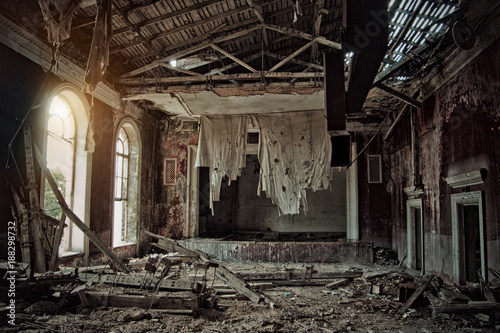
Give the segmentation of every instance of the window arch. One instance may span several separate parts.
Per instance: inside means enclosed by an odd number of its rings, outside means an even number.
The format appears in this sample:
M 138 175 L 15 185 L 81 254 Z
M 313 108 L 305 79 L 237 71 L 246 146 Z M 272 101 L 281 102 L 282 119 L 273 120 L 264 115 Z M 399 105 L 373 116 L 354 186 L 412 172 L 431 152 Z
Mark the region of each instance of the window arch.
M 141 146 L 139 132 L 137 126 L 129 119 L 124 119 L 118 127 L 115 142 L 115 161 L 114 184 L 113 233 L 112 243 L 114 247 L 125 245 L 135 244 L 137 240 L 138 226 L 140 211 L 140 148 Z
M 45 153 L 47 165 L 54 177 L 68 205 L 82 221 L 89 225 L 91 157 L 91 153 L 86 151 L 86 146 L 90 143 L 87 139 L 87 132 L 89 128 L 88 113 L 90 107 L 87 101 L 77 88 L 69 85 L 61 85 L 53 92 L 46 115 Z M 83 232 L 74 225 L 70 220 L 66 219 L 66 227 L 64 231 L 59 250 L 61 254 L 70 254 L 76 252 L 80 253 L 85 251 L 86 246 Z M 45 181 L 44 186 L 43 206 L 46 213 L 58 219 L 62 217 L 62 211 L 50 186 Z

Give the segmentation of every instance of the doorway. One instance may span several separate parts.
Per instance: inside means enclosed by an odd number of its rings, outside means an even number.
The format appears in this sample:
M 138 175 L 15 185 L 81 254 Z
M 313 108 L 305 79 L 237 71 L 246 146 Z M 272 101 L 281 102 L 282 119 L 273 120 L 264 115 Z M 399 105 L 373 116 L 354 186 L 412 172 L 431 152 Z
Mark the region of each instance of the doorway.
M 408 257 L 407 266 L 408 268 L 418 270 L 423 274 L 425 265 L 424 264 L 424 226 L 423 222 L 422 199 L 412 199 L 407 201 L 407 259 Z
M 461 284 L 467 282 L 478 282 L 478 271 L 487 282 L 486 261 L 485 240 L 482 193 L 479 191 L 452 195 L 452 216 L 453 238 L 454 276 L 457 282 Z

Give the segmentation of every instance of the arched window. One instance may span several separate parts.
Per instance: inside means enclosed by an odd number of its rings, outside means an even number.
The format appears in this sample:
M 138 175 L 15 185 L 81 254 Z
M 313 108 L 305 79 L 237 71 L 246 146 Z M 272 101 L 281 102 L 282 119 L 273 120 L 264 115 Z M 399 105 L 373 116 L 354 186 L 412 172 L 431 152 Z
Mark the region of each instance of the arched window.
M 118 129 L 115 144 L 115 166 L 114 189 L 113 236 L 113 247 L 125 245 L 135 244 L 137 239 L 139 209 L 140 159 L 140 140 L 137 127 L 129 119 L 122 122 Z
M 87 102 L 76 88 L 67 85 L 57 88 L 53 95 L 47 114 L 46 141 L 45 150 L 47 165 L 55 179 L 58 186 L 70 208 L 88 225 L 90 184 L 90 153 L 85 151 L 87 132 L 89 124 L 87 114 L 89 107 Z M 59 250 L 62 255 L 77 252 L 84 252 L 85 247 L 83 232 L 74 225 L 70 220 L 66 219 L 66 227 L 64 231 Z M 61 219 L 62 211 L 50 186 L 45 182 L 43 208 L 47 214 L 57 219 Z

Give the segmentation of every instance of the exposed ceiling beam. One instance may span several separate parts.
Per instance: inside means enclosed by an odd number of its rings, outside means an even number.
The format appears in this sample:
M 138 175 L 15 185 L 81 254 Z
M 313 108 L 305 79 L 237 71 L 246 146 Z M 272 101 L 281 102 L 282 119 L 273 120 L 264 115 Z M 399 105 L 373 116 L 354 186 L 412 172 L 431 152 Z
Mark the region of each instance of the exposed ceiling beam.
M 113 8 L 117 11 L 122 19 L 125 23 L 135 34 L 149 51 L 154 53 L 158 58 L 159 56 L 159 52 L 153 48 L 153 47 L 150 42 L 145 38 L 144 37 L 141 32 L 136 26 L 132 25 L 130 21 L 128 19 L 127 15 L 118 8 L 112 3 Z
M 322 17 L 323 15 L 324 0 L 317 0 L 317 1 L 314 6 L 314 12 L 313 19 L 314 25 L 313 36 L 317 38 L 320 34 Z M 316 42 L 312 45 L 311 52 L 311 58 L 313 61 L 317 60 L 318 50 L 318 45 Z
M 172 12 L 147 20 L 137 23 L 136 25 L 139 29 L 147 26 L 162 22 L 175 17 L 200 9 L 216 4 L 220 2 L 224 2 L 224 0 L 212 0 L 200 3 L 192 6 L 186 7 L 176 11 Z M 113 35 L 116 36 L 124 33 L 131 30 L 129 27 L 125 27 L 113 31 Z M 150 5 L 150 4 L 142 6 L 134 7 L 126 11 L 134 10 L 146 7 Z
M 327 38 L 319 36 L 315 38 L 313 35 L 305 33 L 301 31 L 285 27 L 282 27 L 274 25 L 266 24 L 262 24 L 267 29 L 273 30 L 293 37 L 301 38 L 312 41 L 315 41 L 321 44 L 340 50 L 341 48 L 341 44 L 327 39 Z
M 146 65 L 124 74 L 120 77 L 128 77 L 137 75 L 152 69 L 158 66 L 162 63 L 168 62 L 171 60 L 178 59 L 189 54 L 199 51 L 210 46 L 210 41 L 206 41 L 182 51 L 176 53 L 155 61 L 150 64 Z M 239 31 L 235 33 L 226 36 L 222 36 L 214 39 L 211 43 L 218 43 L 230 40 L 247 34 L 250 32 L 261 28 L 260 26 L 256 26 L 246 30 Z
M 314 42 L 315 41 L 311 41 L 306 44 L 288 56 L 270 69 L 269 68 L 269 72 L 273 72 L 285 64 L 311 46 Z
M 222 94 L 226 96 L 234 92 L 235 89 L 240 89 L 243 91 L 253 91 L 258 90 L 260 95 L 262 92 L 262 86 L 261 82 L 241 82 L 236 85 L 219 83 L 216 86 L 204 84 L 177 85 L 153 86 L 143 86 L 125 87 L 121 89 L 122 94 L 124 100 L 135 100 L 143 98 L 147 94 L 152 94 L 176 92 L 194 93 L 202 91 L 215 91 L 220 92 L 226 90 L 231 92 Z M 304 92 L 304 90 L 313 90 L 320 91 L 324 89 L 316 83 L 306 82 L 298 82 L 292 85 L 288 82 L 271 82 L 266 85 L 266 89 L 272 89 L 278 93 L 295 93 L 300 94 Z M 281 88 L 282 92 L 278 92 Z
M 219 52 L 242 66 L 255 73 L 258 72 L 257 70 L 243 61 L 234 56 L 230 53 L 224 50 L 213 43 L 209 45 L 214 49 L 214 50 Z
M 400 43 L 405 37 L 408 31 L 413 24 L 422 7 L 426 2 L 425 1 L 421 1 L 415 10 L 407 21 L 405 26 L 403 30 L 400 32 L 398 37 L 396 41 L 394 41 L 390 49 L 387 53 L 392 60 L 393 58 L 392 54 L 394 50 Z
M 214 69 L 204 75 L 213 75 L 217 73 L 235 68 L 241 65 L 238 63 L 231 63 L 231 64 L 224 66 L 223 67 Z M 260 52 L 242 60 L 243 62 L 247 63 L 261 57 L 261 56 Z
M 324 69 L 324 67 L 323 66 L 311 63 L 310 63 L 296 59 L 292 59 L 288 61 L 295 64 L 308 67 L 317 69 L 318 70 L 323 71 Z M 277 59 L 282 60 L 288 58 L 284 56 L 283 56 L 273 53 L 266 51 L 264 51 L 264 55 Z
M 303 70 L 302 73 L 304 73 L 309 72 L 312 68 L 313 67 L 309 66 Z M 294 79 L 290 80 L 290 83 L 293 84 L 300 78 L 293 78 Z
M 254 12 L 259 19 L 261 23 L 264 23 L 265 21 L 264 16 L 263 18 L 262 10 L 260 6 L 257 7 L 254 2 L 253 0 L 246 0 L 247 4 L 251 7 Z
M 249 5 L 245 5 L 235 9 L 216 15 L 197 21 L 191 23 L 187 23 L 180 26 L 176 28 L 167 30 L 167 31 L 160 33 L 149 39 L 151 40 L 155 40 L 169 36 L 185 30 L 191 29 L 197 26 L 203 25 L 211 22 L 223 19 L 229 16 L 237 14 L 251 9 Z
M 382 84 L 383 83 L 379 83 L 375 85 L 375 87 L 383 91 L 392 95 L 406 103 L 413 106 L 418 108 L 421 107 L 421 102 L 402 93 L 392 88 Z
M 179 67 L 173 66 L 167 63 L 163 63 L 159 65 L 162 67 L 168 68 L 168 69 L 176 71 L 190 75 L 197 76 L 202 74 L 192 71 L 180 68 Z
M 163 83 L 176 83 L 174 82 L 185 83 L 211 81 L 245 80 L 259 80 L 263 77 L 270 79 L 284 79 L 284 80 L 296 78 L 315 78 L 322 77 L 324 73 L 315 72 L 311 73 L 279 72 L 259 72 L 255 73 L 244 73 L 230 74 L 206 76 L 184 76 L 176 77 L 154 78 L 124 78 L 116 80 L 117 83 L 125 85 L 143 85 Z
M 155 24 L 184 14 L 204 8 L 222 2 L 226 2 L 223 0 L 208 0 L 210 1 L 205 1 L 198 4 L 186 7 L 179 10 L 144 21 L 138 23 L 138 27 L 140 28 Z

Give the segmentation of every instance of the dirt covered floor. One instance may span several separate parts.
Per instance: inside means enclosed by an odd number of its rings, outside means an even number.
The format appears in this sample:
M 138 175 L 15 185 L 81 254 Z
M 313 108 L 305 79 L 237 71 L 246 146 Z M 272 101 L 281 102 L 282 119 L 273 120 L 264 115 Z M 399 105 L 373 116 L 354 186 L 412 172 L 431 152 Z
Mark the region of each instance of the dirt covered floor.
M 430 288 L 414 304 L 403 313 L 397 313 L 404 303 L 400 301 L 401 286 L 421 284 L 428 277 L 418 277 L 396 265 L 314 264 L 312 270 L 319 272 L 363 273 L 358 277 L 346 279 L 315 280 L 316 286 L 286 286 L 269 283 L 256 283 L 247 280 L 248 285 L 272 301 L 272 306 L 263 302 L 257 304 L 236 293 L 216 279 L 212 267 L 205 275 L 206 288 L 215 301 L 213 307 L 200 309 L 189 315 L 167 313 L 163 310 L 134 307 L 84 306 L 80 304 L 71 308 L 58 305 L 48 297 L 38 300 L 18 300 L 15 326 L 2 322 L 4 332 L 184 332 L 362 332 L 370 333 L 381 332 L 409 333 L 420 332 L 498 332 L 500 327 L 493 310 L 475 311 L 471 313 L 433 313 L 430 305 L 444 301 L 440 290 L 446 289 L 459 300 L 465 294 L 452 286 L 446 286 L 439 278 L 434 278 Z M 302 264 L 279 265 L 268 263 L 223 263 L 226 267 L 238 276 L 287 271 L 306 272 L 306 266 Z M 99 283 L 88 286 L 86 290 L 103 291 L 108 295 L 126 291 L 138 295 L 145 291 Z M 191 264 L 183 263 L 173 272 L 181 279 L 203 279 L 202 275 Z M 156 297 L 173 297 L 166 294 L 157 294 Z M 454 304 L 453 297 L 448 297 L 447 301 Z

